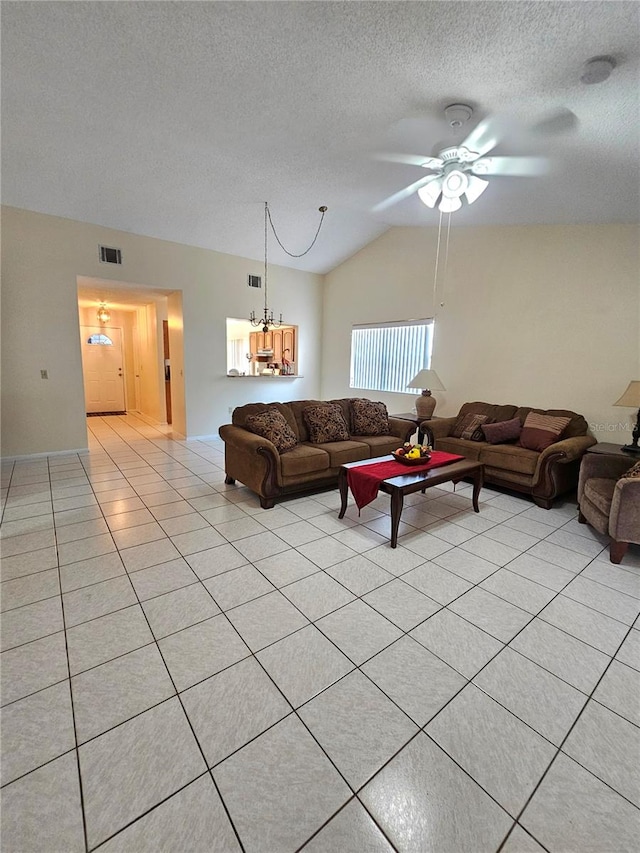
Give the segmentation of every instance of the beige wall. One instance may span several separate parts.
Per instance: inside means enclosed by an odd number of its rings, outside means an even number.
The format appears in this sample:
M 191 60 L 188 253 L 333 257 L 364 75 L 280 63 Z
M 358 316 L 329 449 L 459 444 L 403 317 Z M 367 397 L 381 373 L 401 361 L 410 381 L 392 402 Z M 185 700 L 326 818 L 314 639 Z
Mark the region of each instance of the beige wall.
M 550 408 L 569 408 L 584 414 L 599 441 L 627 441 L 630 434 L 614 427 L 621 422 L 631 423 L 636 413 L 611 406 L 632 379 L 640 379 L 640 264 L 638 227 L 632 225 L 457 228 L 453 217 L 444 294 L 441 274 L 434 304 L 433 284 L 437 229 L 394 227 L 326 276 L 322 373 L 322 397 L 340 397 L 354 392 L 348 386 L 351 324 L 436 316 L 433 365 L 448 391 L 436 393 L 439 403 L 436 414 L 453 415 L 466 400 L 482 400 Z M 385 402 L 391 411 L 411 410 L 416 399 L 412 395 L 369 393 Z
M 77 276 L 104 279 L 173 291 L 182 291 L 184 334 L 184 384 L 187 436 L 215 435 L 219 425 L 229 421 L 229 408 L 256 400 L 293 399 L 318 396 L 320 382 L 320 335 L 322 311 L 322 276 L 275 266 L 270 271 L 270 308 L 300 328 L 300 371 L 305 377 L 292 380 L 230 379 L 226 377 L 226 317 L 242 317 L 260 309 L 260 295 L 246 286 L 247 273 L 261 274 L 261 262 L 22 210 L 6 207 L 2 208 L 2 456 L 10 456 L 70 450 L 87 447 L 77 299 Z M 122 248 L 124 265 L 117 267 L 98 263 L 98 244 Z M 40 379 L 40 369 L 48 369 L 49 380 Z

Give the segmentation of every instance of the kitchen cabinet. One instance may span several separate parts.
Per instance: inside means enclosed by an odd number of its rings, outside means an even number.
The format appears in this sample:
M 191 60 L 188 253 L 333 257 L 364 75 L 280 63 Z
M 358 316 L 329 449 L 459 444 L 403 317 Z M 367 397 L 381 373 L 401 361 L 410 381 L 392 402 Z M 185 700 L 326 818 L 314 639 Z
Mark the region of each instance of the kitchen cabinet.
M 254 363 L 256 359 L 256 355 L 259 350 L 272 349 L 274 354 L 267 359 L 262 357 L 260 363 L 264 366 L 263 362 L 275 363 L 280 367 L 285 350 L 290 350 L 285 354 L 290 362 L 296 363 L 296 337 L 297 329 L 293 327 L 282 327 L 280 328 L 272 329 L 265 333 L 261 331 L 251 332 L 249 338 L 250 351 L 254 357 Z

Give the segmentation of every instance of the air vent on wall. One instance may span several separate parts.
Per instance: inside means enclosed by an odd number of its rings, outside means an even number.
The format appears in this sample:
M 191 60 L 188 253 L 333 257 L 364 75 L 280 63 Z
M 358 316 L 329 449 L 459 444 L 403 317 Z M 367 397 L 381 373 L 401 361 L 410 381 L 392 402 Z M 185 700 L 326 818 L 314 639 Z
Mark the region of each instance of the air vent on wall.
M 260 289 L 262 285 L 262 280 L 261 276 L 248 274 L 248 286 L 254 288 Z
M 105 263 L 122 265 L 122 253 L 120 249 L 99 245 L 99 253 L 100 261 Z

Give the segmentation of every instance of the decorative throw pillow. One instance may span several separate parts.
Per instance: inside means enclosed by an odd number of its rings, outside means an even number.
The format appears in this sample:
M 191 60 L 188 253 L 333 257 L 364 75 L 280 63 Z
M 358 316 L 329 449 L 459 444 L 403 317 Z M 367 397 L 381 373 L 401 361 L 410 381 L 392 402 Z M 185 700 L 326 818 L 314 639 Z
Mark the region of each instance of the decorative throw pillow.
M 271 441 L 281 454 L 294 448 L 298 443 L 297 437 L 282 414 L 276 409 L 269 409 L 258 414 L 247 416 L 245 424 L 247 429 Z
M 485 441 L 481 426 L 490 420 L 489 416 L 484 414 L 468 413 L 458 417 L 458 418 L 451 433 L 451 437 L 474 441 Z
M 559 440 L 562 434 L 570 422 L 570 418 L 544 415 L 531 411 L 526 417 L 518 443 L 519 446 L 536 451 L 542 451 Z
M 638 461 L 629 469 L 625 473 L 621 475 L 621 479 L 634 478 L 640 478 L 640 461 Z
M 389 435 L 390 431 L 388 417 L 388 412 L 385 404 L 381 402 L 376 402 L 363 399 L 354 399 L 351 404 L 352 412 L 353 435 L 359 435 L 366 436 Z
M 303 408 L 303 416 L 309 432 L 309 440 L 313 443 L 323 443 L 348 440 L 349 436 L 348 428 L 339 405 L 333 404 L 318 406 L 311 406 Z
M 518 417 L 505 421 L 482 425 L 481 429 L 487 442 L 491 444 L 501 444 L 516 440 L 520 437 L 522 427 Z

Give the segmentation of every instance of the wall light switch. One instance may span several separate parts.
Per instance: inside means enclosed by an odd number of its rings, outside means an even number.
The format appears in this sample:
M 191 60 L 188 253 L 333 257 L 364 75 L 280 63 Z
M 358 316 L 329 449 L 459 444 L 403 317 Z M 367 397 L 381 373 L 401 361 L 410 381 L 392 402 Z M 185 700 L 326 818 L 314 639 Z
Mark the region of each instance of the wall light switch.
M 46 369 L 40 371 L 41 377 L 41 379 L 46 380 L 50 377 L 48 377 L 48 372 Z

